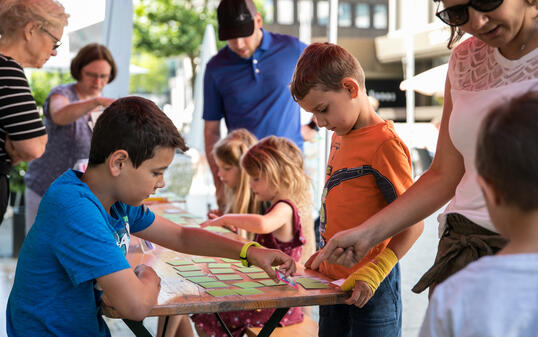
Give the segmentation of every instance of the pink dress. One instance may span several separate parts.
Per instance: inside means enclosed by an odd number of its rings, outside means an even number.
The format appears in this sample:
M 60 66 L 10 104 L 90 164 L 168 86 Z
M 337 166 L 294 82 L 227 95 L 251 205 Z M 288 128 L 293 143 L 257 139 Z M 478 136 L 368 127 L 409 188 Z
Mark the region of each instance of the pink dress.
M 277 239 L 271 234 L 259 234 L 254 239 L 266 248 L 278 249 L 291 256 L 294 260 L 298 262 L 301 256 L 302 250 L 305 240 L 302 234 L 301 221 L 297 209 L 293 203 L 288 200 L 278 200 L 268 209 L 266 213 L 270 212 L 275 205 L 280 202 L 284 202 L 290 205 L 293 210 L 293 226 L 294 238 L 289 242 L 282 242 Z M 258 309 L 256 310 L 233 311 L 219 313 L 228 328 L 235 337 L 239 337 L 243 335 L 247 327 L 261 327 L 268 321 L 275 309 Z M 197 328 L 202 330 L 211 337 L 226 337 L 226 334 L 214 314 L 196 314 L 191 317 Z M 303 320 L 303 313 L 301 308 L 297 307 L 289 310 L 280 322 L 281 327 L 302 322 Z

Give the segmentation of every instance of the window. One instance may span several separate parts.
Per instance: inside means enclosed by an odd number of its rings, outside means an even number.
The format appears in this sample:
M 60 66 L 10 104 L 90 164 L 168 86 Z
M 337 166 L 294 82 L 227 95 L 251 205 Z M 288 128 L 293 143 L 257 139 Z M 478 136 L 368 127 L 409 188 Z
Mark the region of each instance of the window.
M 374 5 L 373 16 L 373 27 L 376 29 L 386 29 L 388 24 L 387 13 L 387 6 L 383 4 L 376 4 L 378 5 Z
M 329 11 L 329 5 L 328 1 L 319 1 L 317 4 L 317 20 L 319 25 L 326 26 L 328 25 Z
M 273 23 L 274 21 L 274 5 L 273 0 L 265 0 L 264 3 L 264 7 L 265 15 L 264 22 L 269 23 Z
M 277 13 L 278 17 L 277 20 L 279 24 L 286 24 L 290 25 L 294 23 L 294 4 L 293 0 L 277 0 Z
M 351 15 L 351 3 L 342 2 L 340 4 L 339 2 L 338 17 L 338 22 L 339 26 L 346 27 L 347 27 L 351 26 L 352 22 Z
M 370 8 L 369 4 L 357 4 L 355 8 L 355 26 L 358 28 L 369 28 L 371 24 L 370 21 Z

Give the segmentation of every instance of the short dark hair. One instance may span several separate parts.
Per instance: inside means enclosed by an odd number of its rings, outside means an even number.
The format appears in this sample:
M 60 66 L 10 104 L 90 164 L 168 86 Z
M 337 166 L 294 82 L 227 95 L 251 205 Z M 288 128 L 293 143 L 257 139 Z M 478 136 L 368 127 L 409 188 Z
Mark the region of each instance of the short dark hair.
M 341 82 L 346 76 L 357 80 L 361 89 L 365 89 L 365 79 L 364 72 L 358 61 L 353 55 L 343 48 L 337 45 L 325 42 L 326 43 L 312 43 L 305 49 L 299 59 L 291 81 L 290 89 L 292 97 L 295 101 L 302 100 L 312 88 L 319 88 L 325 91 L 337 91 L 343 88 Z
M 188 148 L 178 130 L 169 118 L 151 101 L 142 97 L 130 96 L 131 97 L 120 98 L 107 107 L 97 121 L 93 131 L 88 166 L 93 167 L 105 162 L 108 156 L 114 152 L 121 149 L 126 150 L 132 163 L 135 168 L 139 167 L 144 161 L 153 157 L 157 147 L 166 147 L 186 151 Z
M 109 84 L 114 80 L 117 74 L 117 68 L 114 60 L 112 55 L 108 49 L 103 45 L 96 43 L 91 43 L 81 48 L 71 62 L 70 69 L 72 77 L 78 81 L 81 79 L 81 71 L 83 67 L 94 61 L 99 60 L 104 60 L 109 64 L 111 68 L 111 72 L 108 81 Z
M 496 107 L 487 115 L 482 123 L 478 136 L 476 156 L 476 166 L 478 174 L 493 186 L 506 203 L 517 206 L 524 211 L 538 210 L 538 91 L 533 91 L 509 101 Z

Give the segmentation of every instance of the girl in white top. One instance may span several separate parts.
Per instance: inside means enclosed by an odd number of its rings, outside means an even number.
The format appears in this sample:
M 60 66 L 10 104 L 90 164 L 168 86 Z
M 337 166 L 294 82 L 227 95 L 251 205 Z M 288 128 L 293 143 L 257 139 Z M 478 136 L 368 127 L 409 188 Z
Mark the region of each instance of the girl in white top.
M 478 1 L 458 0 L 444 0 L 439 2 L 437 16 L 452 27 L 449 49 L 465 32 L 473 36 L 455 48 L 451 55 L 445 90 L 443 113 L 436 154 L 430 169 L 413 185 L 393 203 L 358 227 L 335 235 L 311 264 L 315 270 L 324 259 L 348 266 L 360 261 L 368 250 L 376 244 L 425 218 L 450 201 L 449 205 L 439 218 L 441 239 L 436 263 L 442 268 L 434 266 L 413 290 L 420 291 L 429 286 L 431 291 L 435 285 L 480 256 L 494 253 L 503 247 L 506 241 L 496 233 L 487 212 L 484 199 L 476 182 L 475 149 L 478 127 L 486 113 L 495 105 L 538 88 L 538 29 L 537 25 L 538 9 L 537 0 L 486 0 Z M 470 249 L 459 243 L 463 241 L 479 243 Z M 458 256 L 462 259 L 451 259 Z

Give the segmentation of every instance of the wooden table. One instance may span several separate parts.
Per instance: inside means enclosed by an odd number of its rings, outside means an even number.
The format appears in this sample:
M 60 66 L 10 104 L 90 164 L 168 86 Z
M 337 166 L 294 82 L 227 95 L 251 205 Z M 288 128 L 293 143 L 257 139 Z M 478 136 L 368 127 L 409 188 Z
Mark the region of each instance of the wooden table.
M 142 263 L 152 267 L 161 278 L 161 290 L 158 297 L 158 304 L 153 307 L 148 316 L 159 316 L 182 315 L 202 313 L 215 313 L 238 310 L 244 310 L 266 308 L 280 308 L 275 311 L 258 336 L 269 336 L 290 307 L 319 305 L 341 304 L 349 295 L 336 288 L 307 290 L 298 284 L 298 290 L 287 285 L 259 288 L 264 294 L 244 296 L 237 295 L 217 297 L 207 294 L 204 288 L 181 277 L 173 267 L 166 262 L 178 257 L 190 259 L 189 255 L 179 253 L 154 245 L 153 250 L 143 249 L 136 249 L 136 242 L 139 238 L 133 237 L 132 242 L 127 258 L 132 267 Z M 141 323 L 123 319 L 136 336 L 151 336 Z M 298 274 L 329 281 L 324 275 L 298 265 Z M 102 305 L 103 314 L 111 318 L 123 318 L 113 307 Z M 158 215 L 164 209 L 171 206 L 163 204 L 164 205 L 152 205 L 151 209 Z M 257 281 L 251 279 L 245 273 L 235 272 L 246 281 Z M 198 263 L 204 273 L 209 273 L 206 263 Z M 231 285 L 241 280 L 221 281 Z M 138 243 L 144 248 L 143 242 Z

